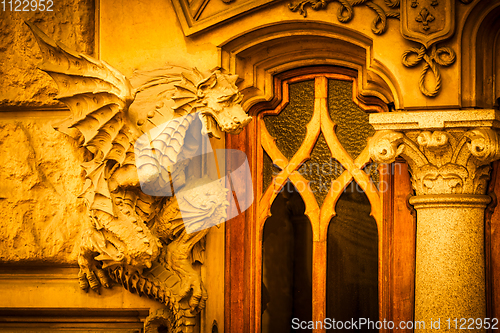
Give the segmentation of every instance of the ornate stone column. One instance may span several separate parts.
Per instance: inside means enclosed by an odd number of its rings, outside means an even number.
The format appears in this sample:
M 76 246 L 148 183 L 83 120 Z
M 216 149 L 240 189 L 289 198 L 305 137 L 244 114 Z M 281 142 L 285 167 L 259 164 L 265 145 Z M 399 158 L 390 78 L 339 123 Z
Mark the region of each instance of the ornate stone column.
M 485 195 L 489 178 L 490 162 L 500 158 L 499 139 L 497 129 L 500 125 L 500 114 L 494 110 L 465 110 L 461 111 L 438 111 L 382 113 L 370 115 L 370 122 L 377 132 L 370 142 L 370 153 L 374 161 L 391 164 L 397 156 L 402 156 L 409 164 L 413 188 L 416 194 L 409 200 L 417 212 L 415 309 L 415 321 L 425 321 L 425 328 L 416 326 L 416 331 L 460 331 L 461 318 L 486 318 L 484 238 L 484 211 L 491 198 Z

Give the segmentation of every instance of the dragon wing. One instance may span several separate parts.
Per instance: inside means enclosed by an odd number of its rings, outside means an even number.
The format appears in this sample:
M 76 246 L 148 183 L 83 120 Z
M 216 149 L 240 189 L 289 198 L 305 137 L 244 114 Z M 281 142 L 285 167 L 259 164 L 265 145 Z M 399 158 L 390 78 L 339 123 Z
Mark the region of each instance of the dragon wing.
M 63 45 L 51 39 L 32 23 L 26 22 L 34 34 L 43 56 L 43 61 L 38 67 L 51 76 L 58 85 L 59 93 L 56 98 L 68 106 L 72 114 L 69 118 L 54 127 L 58 130 L 75 138 L 79 138 L 83 141 L 82 146 L 88 149 L 93 155 L 92 160 L 83 164 L 87 179 L 82 197 L 86 198 L 92 209 L 99 209 L 113 215 L 111 197 L 104 176 L 107 161 L 115 161 L 119 165 L 126 164 L 128 159 L 133 159 L 133 133 L 127 121 L 125 114 L 135 97 L 129 80 L 118 71 L 103 61 L 97 60 L 89 56 L 75 52 Z
M 85 198 L 90 209 L 97 209 L 115 216 L 108 183 L 105 177 L 111 175 L 120 165 L 135 164 L 135 159 L 150 156 L 149 151 L 154 149 L 159 152 L 160 161 L 152 161 L 161 166 L 173 165 L 181 158 L 189 158 L 197 147 L 189 145 L 185 140 L 188 130 L 195 117 L 191 113 L 198 108 L 205 105 L 199 99 L 200 88 L 212 82 L 215 74 L 204 75 L 195 68 L 191 69 L 173 66 L 146 72 L 136 73 L 132 78 L 137 89 L 133 89 L 130 81 L 118 71 L 105 62 L 76 52 L 53 40 L 30 22 L 26 22 L 34 34 L 45 60 L 38 67 L 51 76 L 58 85 L 59 93 L 56 98 L 68 106 L 72 115 L 54 128 L 81 141 L 83 146 L 93 154 L 92 159 L 82 165 L 86 172 L 86 182 L 81 197 Z M 134 153 L 134 146 L 136 139 L 149 132 L 158 134 L 148 138 L 149 143 Z M 168 183 L 168 177 L 163 182 Z

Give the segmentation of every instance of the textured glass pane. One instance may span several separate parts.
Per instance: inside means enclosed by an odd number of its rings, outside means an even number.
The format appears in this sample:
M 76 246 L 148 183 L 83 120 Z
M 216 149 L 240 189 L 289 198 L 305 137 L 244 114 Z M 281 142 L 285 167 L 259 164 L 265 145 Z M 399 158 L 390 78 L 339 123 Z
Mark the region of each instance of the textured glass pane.
M 372 136 L 375 132 L 373 128 L 369 123 L 369 115 L 353 102 L 352 86 L 352 82 L 348 81 L 334 80 L 328 80 L 328 105 L 330 116 L 335 124 L 337 124 L 336 131 L 337 136 L 342 145 L 354 160 L 360 154 L 367 144 L 367 139 Z
M 305 207 L 304 202 L 291 183 L 287 183 L 282 191 L 276 198 L 271 208 L 272 216 L 267 219 L 264 227 L 263 240 L 263 255 L 262 270 L 263 274 L 261 299 L 262 325 L 262 333 L 292 332 L 292 318 L 298 318 L 305 321 L 312 320 L 312 229 L 308 218 L 304 215 Z M 301 330 L 301 332 L 311 332 L 311 330 Z
M 376 222 L 370 215 L 371 207 L 367 197 L 356 183 L 352 183 L 341 196 L 336 206 L 336 216 L 331 220 L 328 231 L 327 248 L 327 317 L 343 321 L 349 321 L 352 319 L 365 318 L 375 322 L 378 320 L 378 236 Z M 357 332 L 374 332 L 365 326 Z
M 306 127 L 312 116 L 314 108 L 314 89 L 315 85 L 313 80 L 289 84 L 289 95 L 290 93 L 289 104 L 277 116 L 271 115 L 265 116 L 264 119 L 267 131 L 276 139 L 276 145 L 286 158 L 290 160 L 297 151 L 306 136 Z
M 379 188 L 380 174 L 378 170 L 379 164 L 377 163 L 371 163 L 367 165 L 366 165 L 364 169 L 363 170 L 367 173 L 370 178 L 370 180 L 374 183 L 378 190 Z
M 330 188 L 332 181 L 338 178 L 344 170 L 341 164 L 336 160 L 331 157 L 331 153 L 326 143 L 326 141 L 322 133 L 321 133 L 311 153 L 311 159 L 307 161 L 299 168 L 299 172 L 308 180 L 310 181 L 310 187 L 314 194 L 319 205 L 321 206 Z M 302 190 L 302 188 L 298 188 L 298 190 Z
M 272 160 L 268 154 L 264 151 L 263 158 L 263 191 L 265 191 L 271 183 L 272 179 L 272 177 L 276 175 L 281 171 L 277 166 L 273 164 Z

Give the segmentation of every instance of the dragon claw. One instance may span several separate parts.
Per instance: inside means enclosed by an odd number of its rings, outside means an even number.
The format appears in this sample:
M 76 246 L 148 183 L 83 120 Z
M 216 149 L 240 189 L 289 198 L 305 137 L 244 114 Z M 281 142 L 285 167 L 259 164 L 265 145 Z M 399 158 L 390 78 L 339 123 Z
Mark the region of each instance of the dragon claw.
M 198 311 L 203 309 L 205 304 L 208 297 L 207 293 L 199 276 L 194 272 L 191 274 L 184 272 L 184 274 L 181 273 L 181 279 L 183 282 L 181 286 L 178 294 L 180 299 L 188 298 L 187 302 L 192 313 L 198 312 Z
M 193 313 L 204 308 L 204 306 L 208 297 L 206 290 L 203 285 L 200 280 L 200 282 L 197 286 L 193 285 L 192 286 L 193 293 L 188 303 L 190 307 L 190 311 Z
M 95 292 L 99 294 L 101 293 L 100 288 L 102 286 L 105 288 L 111 288 L 110 280 L 107 274 L 103 269 L 99 268 L 94 265 L 86 265 L 82 267 L 81 266 L 78 276 L 80 288 L 86 292 L 88 292 L 90 288 Z

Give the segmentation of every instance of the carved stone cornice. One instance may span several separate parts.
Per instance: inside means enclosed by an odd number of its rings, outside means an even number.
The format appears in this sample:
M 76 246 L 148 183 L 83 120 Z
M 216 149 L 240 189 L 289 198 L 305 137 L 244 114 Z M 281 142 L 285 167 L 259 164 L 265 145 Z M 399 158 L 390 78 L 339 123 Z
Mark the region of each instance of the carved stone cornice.
M 387 113 L 380 118 L 376 115 L 370 116 L 370 122 L 378 131 L 370 141 L 369 147 L 371 156 L 374 161 L 382 163 L 391 163 L 399 156 L 403 157 L 409 164 L 413 187 L 417 195 L 436 194 L 485 194 L 489 177 L 490 168 L 489 163 L 500 158 L 500 147 L 498 129 L 498 112 L 491 110 L 475 110 L 472 118 L 468 111 L 443 111 Z
M 241 16 L 249 13 L 258 8 L 265 7 L 272 4 L 275 0 L 243 0 L 239 1 L 231 0 L 201 0 L 197 1 L 185 0 L 171 0 L 185 36 L 191 36 L 211 28 L 223 22 L 227 22 Z

